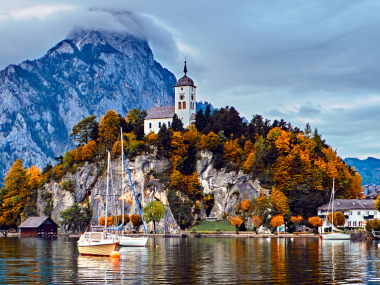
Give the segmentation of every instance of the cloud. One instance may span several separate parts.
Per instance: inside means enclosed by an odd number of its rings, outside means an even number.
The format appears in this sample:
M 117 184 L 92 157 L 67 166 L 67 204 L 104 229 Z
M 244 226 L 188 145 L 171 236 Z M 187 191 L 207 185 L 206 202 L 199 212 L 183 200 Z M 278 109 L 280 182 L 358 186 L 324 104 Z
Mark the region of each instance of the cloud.
M 380 137 L 377 128 L 380 88 L 378 77 L 380 73 L 380 21 L 378 17 L 379 1 L 354 1 L 338 0 L 329 2 L 316 0 L 265 1 L 257 0 L 232 2 L 224 0 L 218 2 L 195 0 L 185 3 L 173 0 L 159 1 L 154 0 L 138 1 L 115 0 L 111 1 L 91 0 L 49 1 L 49 5 L 41 0 L 37 0 L 28 7 L 24 1 L 12 1 L 3 8 L 0 17 L 0 38 L 2 43 L 0 55 L 0 69 L 9 64 L 41 56 L 51 47 L 64 38 L 73 27 L 79 25 L 96 25 L 116 29 L 128 29 L 147 37 L 156 59 L 178 77 L 182 75 L 183 57 L 187 56 L 189 75 L 198 87 L 197 93 L 200 100 L 208 101 L 218 107 L 232 105 L 250 121 L 253 114 L 262 114 L 270 120 L 282 118 L 301 128 L 309 122 L 321 132 L 329 144 L 338 149 L 339 156 L 362 156 L 379 154 Z M 45 8 L 40 11 L 32 7 L 50 6 L 59 10 Z M 108 14 L 102 10 L 120 12 L 119 16 Z M 17 11 L 22 17 L 11 16 L 11 11 Z M 72 9 L 57 9 L 66 5 Z
M 9 12 L 9 15 L 16 19 L 20 19 L 36 17 L 36 18 L 43 19 L 47 17 L 56 12 L 67 11 L 74 10 L 74 7 L 72 6 L 61 4 L 53 4 L 51 5 L 41 5 L 33 6 L 25 8 L 13 10 Z

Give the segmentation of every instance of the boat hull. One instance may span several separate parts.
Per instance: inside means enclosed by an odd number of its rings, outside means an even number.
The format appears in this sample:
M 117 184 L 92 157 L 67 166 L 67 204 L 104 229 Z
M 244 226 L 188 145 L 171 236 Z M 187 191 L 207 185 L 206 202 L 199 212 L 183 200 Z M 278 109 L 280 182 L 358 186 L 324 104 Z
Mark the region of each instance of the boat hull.
M 148 237 L 126 237 L 120 236 L 119 239 L 119 243 L 121 246 L 136 247 L 145 247 L 146 243 L 147 243 Z
M 332 234 L 328 234 L 322 235 L 322 239 L 325 240 L 350 240 L 351 236 L 347 234 L 335 233 L 330 233 Z
M 106 244 L 100 244 L 96 245 L 92 244 L 86 245 L 78 245 L 78 250 L 81 255 L 85 255 L 104 256 L 110 256 L 111 252 L 112 252 L 115 250 L 117 243 L 108 243 Z

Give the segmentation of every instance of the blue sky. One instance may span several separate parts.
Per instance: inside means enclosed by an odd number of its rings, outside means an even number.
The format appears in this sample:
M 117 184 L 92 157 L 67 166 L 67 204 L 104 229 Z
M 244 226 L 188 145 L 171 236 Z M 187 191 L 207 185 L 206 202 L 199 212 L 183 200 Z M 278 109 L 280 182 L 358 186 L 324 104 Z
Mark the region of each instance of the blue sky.
M 211 102 L 215 107 L 233 106 L 249 120 L 257 113 L 271 120 L 283 119 L 302 129 L 308 121 L 338 153 L 342 157 L 354 157 L 365 158 L 369 156 L 380 158 L 380 134 L 378 126 L 380 119 L 380 17 L 380 1 L 332 1 L 280 1 L 271 0 L 265 1 L 155 1 L 106 1 L 92 0 L 40 1 L 2 0 L 0 16 L 0 70 L 11 64 L 17 64 L 25 60 L 41 57 L 47 50 L 63 39 L 74 26 L 114 29 L 119 29 L 118 23 L 107 13 L 98 10 L 128 11 L 133 14 L 125 14 L 125 26 L 132 31 L 144 34 L 148 39 L 156 59 L 178 77 L 182 76 L 183 60 L 186 55 L 188 63 L 188 74 L 198 87 L 198 99 Z

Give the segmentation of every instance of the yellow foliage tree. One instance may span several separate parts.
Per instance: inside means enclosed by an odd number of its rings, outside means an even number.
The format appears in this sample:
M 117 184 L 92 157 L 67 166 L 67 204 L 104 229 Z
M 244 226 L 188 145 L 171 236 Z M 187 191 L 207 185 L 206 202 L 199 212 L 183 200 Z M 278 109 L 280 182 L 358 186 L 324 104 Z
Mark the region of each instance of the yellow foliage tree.
M 107 217 L 107 226 L 110 226 L 114 224 L 113 218 L 111 217 Z M 99 219 L 99 224 L 100 226 L 104 226 L 105 224 L 105 218 L 104 216 Z
M 98 148 L 96 142 L 93 140 L 92 140 L 86 144 L 83 148 L 81 152 L 81 159 L 85 161 L 87 161 L 92 160 L 97 149 Z
M 202 135 L 197 145 L 201 150 L 205 149 L 206 150 L 212 150 L 216 148 L 221 144 L 220 139 L 218 135 L 213 132 L 211 132 L 207 135 Z
M 244 148 L 244 154 L 246 158 L 253 152 L 254 152 L 255 148 L 254 145 L 251 140 L 247 140 L 245 143 Z
M 332 222 L 332 217 L 333 217 L 333 222 L 334 226 L 344 226 L 345 222 L 345 218 L 344 214 L 339 211 L 338 212 L 334 212 L 334 215 L 332 216 L 332 213 L 330 213 L 327 215 L 327 219 L 331 225 Z
M 21 213 L 28 203 L 30 191 L 29 187 L 31 182 L 28 174 L 27 170 L 23 168 L 21 159 L 17 159 L 12 166 L 5 179 L 5 189 L 3 196 L 1 208 L 0 225 L 11 226 L 15 226 L 20 224 L 21 220 Z M 35 169 L 33 172 L 37 171 Z
M 251 221 L 252 223 L 255 227 L 259 227 L 262 223 L 262 218 L 256 215 L 254 216 L 253 216 Z
M 247 211 L 250 207 L 251 206 L 251 202 L 247 199 L 246 199 L 242 201 L 240 205 L 240 207 L 243 211 Z
M 270 199 L 273 206 L 276 210 L 276 212 L 282 215 L 286 215 L 289 211 L 288 198 L 280 191 L 273 187 Z
M 231 140 L 227 141 L 224 145 L 224 153 L 225 157 L 229 159 L 233 162 L 237 164 L 241 162 L 242 160 L 243 154 L 244 154 L 238 142 L 238 139 L 234 139 L 236 140 Z
M 119 134 L 119 130 L 120 118 L 118 114 L 114 111 L 110 110 L 102 117 L 101 118 L 99 124 L 99 134 L 101 142 L 105 144 L 110 151 L 114 143 L 117 139 Z
M 158 135 L 151 131 L 146 137 L 148 139 L 146 139 L 148 144 L 150 145 L 154 145 L 156 143 Z
M 112 149 L 112 153 L 114 153 L 120 155 L 121 155 L 121 145 L 120 141 L 116 141 L 114 144 L 113 148 Z M 127 147 L 127 143 L 124 139 L 123 142 L 123 147 L 125 151 L 126 145 Z

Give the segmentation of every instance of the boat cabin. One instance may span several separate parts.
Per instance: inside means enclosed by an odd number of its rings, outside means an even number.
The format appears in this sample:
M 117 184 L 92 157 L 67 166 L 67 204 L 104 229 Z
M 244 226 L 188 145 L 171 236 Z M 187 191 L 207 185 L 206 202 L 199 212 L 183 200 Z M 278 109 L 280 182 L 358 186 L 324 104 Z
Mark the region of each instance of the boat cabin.
M 57 234 L 57 230 L 59 226 L 49 217 L 44 216 L 42 217 L 30 217 L 19 226 L 21 236 L 56 236 Z

